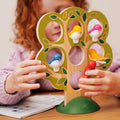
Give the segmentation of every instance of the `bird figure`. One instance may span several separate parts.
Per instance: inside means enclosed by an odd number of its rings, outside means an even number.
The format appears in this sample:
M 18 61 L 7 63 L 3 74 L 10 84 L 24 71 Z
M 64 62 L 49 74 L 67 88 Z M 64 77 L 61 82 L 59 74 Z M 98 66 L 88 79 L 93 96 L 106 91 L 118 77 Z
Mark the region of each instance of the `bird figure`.
M 75 25 L 73 28 L 73 30 L 68 34 L 71 39 L 73 39 L 73 43 L 76 44 L 78 43 L 81 36 L 82 29 L 79 25 Z
M 92 38 L 93 41 L 97 41 L 98 40 L 98 36 L 99 36 L 102 30 L 102 29 L 101 25 L 97 24 L 95 24 L 92 29 L 88 31 L 88 32 Z
M 91 76 L 89 76 L 84 73 L 88 70 L 94 70 L 96 67 L 96 61 L 92 60 L 90 60 L 84 70 L 84 71 L 81 76 L 77 78 L 78 82 L 80 78 L 89 78 Z
M 91 59 L 96 61 L 97 65 L 95 66 L 99 66 L 101 64 L 105 64 L 106 63 L 105 60 L 109 58 L 102 56 L 100 54 L 99 55 L 95 49 L 90 49 L 89 51 L 89 55 Z
M 95 49 L 90 49 L 89 52 L 90 58 L 93 59 L 106 59 L 108 58 L 100 55 L 100 53 L 99 55 Z
M 64 60 L 63 60 L 61 55 L 57 53 L 55 54 L 54 54 L 51 60 L 46 63 L 50 64 L 48 65 L 53 68 L 54 72 L 58 72 L 60 68 L 60 67 L 63 63 Z

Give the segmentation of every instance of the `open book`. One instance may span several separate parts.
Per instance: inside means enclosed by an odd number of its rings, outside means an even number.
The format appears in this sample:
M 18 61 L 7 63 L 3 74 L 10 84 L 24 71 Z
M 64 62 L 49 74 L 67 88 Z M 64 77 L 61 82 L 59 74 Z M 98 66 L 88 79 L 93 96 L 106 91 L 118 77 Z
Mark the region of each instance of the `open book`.
M 12 106 L 5 106 L 1 105 L 0 108 L 0 115 L 4 115 L 17 118 L 24 118 L 32 115 L 35 114 L 48 110 L 56 106 L 57 105 L 58 105 L 64 100 L 64 96 L 62 95 L 33 95 L 35 96 L 31 96 L 29 97 L 17 104 Z

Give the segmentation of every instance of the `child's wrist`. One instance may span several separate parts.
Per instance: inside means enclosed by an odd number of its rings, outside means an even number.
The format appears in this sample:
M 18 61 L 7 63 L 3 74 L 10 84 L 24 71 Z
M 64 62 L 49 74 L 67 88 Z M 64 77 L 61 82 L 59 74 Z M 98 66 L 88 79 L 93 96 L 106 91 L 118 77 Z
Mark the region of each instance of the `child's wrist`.
M 6 92 L 6 93 L 11 94 L 15 94 L 16 92 L 15 90 L 14 92 L 13 85 L 11 88 L 11 75 L 12 74 L 8 75 L 7 79 L 6 79 L 4 87 Z

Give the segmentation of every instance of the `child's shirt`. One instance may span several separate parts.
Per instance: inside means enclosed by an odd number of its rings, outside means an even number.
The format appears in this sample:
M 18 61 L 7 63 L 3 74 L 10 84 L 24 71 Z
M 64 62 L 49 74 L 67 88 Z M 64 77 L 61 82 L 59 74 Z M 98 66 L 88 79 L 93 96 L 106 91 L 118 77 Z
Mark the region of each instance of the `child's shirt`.
M 16 94 L 10 94 L 6 93 L 5 88 L 5 84 L 7 76 L 14 70 L 17 64 L 27 59 L 30 53 L 26 51 L 25 50 L 22 46 L 18 45 L 17 44 L 17 48 L 16 46 L 11 53 L 9 58 L 5 66 L 5 67 L 0 69 L 0 103 L 3 104 L 15 104 L 25 97 L 29 96 L 30 94 L 30 90 L 26 90 L 19 92 L 14 93 Z M 108 70 L 112 72 L 119 73 L 120 73 L 120 58 L 117 54 L 113 52 L 113 61 L 110 68 Z M 36 81 L 40 83 L 40 89 L 43 90 L 57 90 L 51 85 L 50 81 L 43 79 L 41 79 Z M 71 59 L 71 63 L 73 58 L 74 58 L 74 59 L 73 63 L 75 64 L 79 61 L 77 60 L 81 60 L 82 55 L 77 53 L 80 52 L 76 47 L 70 54 L 69 59 Z M 74 73 L 71 77 L 71 85 L 73 88 L 77 88 L 78 86 L 77 78 L 81 75 L 79 74 L 81 73 L 78 72 Z

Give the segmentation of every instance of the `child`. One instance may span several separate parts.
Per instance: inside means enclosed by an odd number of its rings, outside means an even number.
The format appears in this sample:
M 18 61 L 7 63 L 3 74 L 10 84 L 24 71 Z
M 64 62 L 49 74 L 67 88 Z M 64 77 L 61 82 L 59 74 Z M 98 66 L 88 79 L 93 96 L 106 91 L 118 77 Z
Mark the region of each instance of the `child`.
M 48 69 L 45 67 L 47 66 L 41 65 L 41 61 L 35 60 L 36 53 L 41 49 L 41 46 L 36 36 L 36 25 L 40 17 L 44 14 L 50 12 L 56 12 L 60 13 L 64 8 L 78 6 L 82 8 L 87 10 L 87 4 L 86 0 L 18 0 L 17 3 L 16 12 L 15 29 L 15 33 L 16 37 L 14 41 L 13 42 L 17 44 L 10 57 L 7 65 L 2 69 L 0 69 L 0 103 L 3 104 L 14 104 L 16 103 L 25 97 L 30 95 L 30 90 L 39 88 L 42 90 L 55 90 L 48 80 L 44 80 L 42 79 L 46 77 L 46 73 L 44 71 L 44 70 Z M 37 83 L 31 80 L 37 80 L 35 79 L 39 79 Z M 44 72 L 42 73 L 35 73 L 38 71 L 42 71 Z M 59 36 L 60 35 L 56 36 L 59 37 Z
M 68 7 L 72 7 L 77 6 L 87 10 L 87 2 L 84 0 L 18 0 L 17 3 L 16 13 L 15 30 L 16 39 L 14 41 L 17 45 L 17 46 L 12 53 L 6 66 L 6 67 L 0 70 L 0 103 L 3 104 L 14 104 L 16 103 L 25 97 L 30 95 L 30 90 L 32 89 L 36 89 L 40 88 L 42 90 L 55 90 L 48 80 L 45 80 L 46 74 L 44 71 L 47 69 L 45 65 L 41 65 L 41 61 L 35 60 L 36 53 L 40 50 L 41 46 L 36 37 L 36 26 L 37 22 L 42 15 L 49 12 L 60 12 L 64 9 Z M 80 79 L 79 83 L 80 81 L 79 87 L 82 88 L 90 90 L 90 92 L 86 92 L 85 95 L 88 96 L 109 93 L 109 95 L 114 95 L 120 93 L 120 82 L 119 78 L 120 79 L 119 70 L 120 65 L 119 63 L 118 65 L 119 59 L 117 59 L 115 54 L 113 62 L 109 70 L 110 72 L 106 71 L 106 72 L 98 70 L 90 71 L 89 70 L 87 74 L 96 75 L 99 77 L 92 79 L 85 79 L 81 81 Z M 79 50 L 79 52 L 77 53 L 81 53 L 81 51 L 77 48 L 75 48 L 70 54 L 70 55 L 72 59 L 74 55 L 81 57 L 81 55 L 79 54 L 73 54 L 75 53 Z M 55 34 L 55 39 L 59 38 L 60 34 Z M 73 88 L 74 86 L 78 85 L 73 82 Z M 42 71 L 44 72 L 38 73 L 36 72 L 38 71 Z M 90 84 L 94 84 L 94 86 L 92 85 L 87 85 Z M 33 81 L 37 79 L 37 82 Z M 50 39 L 54 41 L 54 36 L 53 39 Z M 56 23 L 59 28 L 60 28 L 57 23 Z M 112 72 L 116 72 L 117 73 L 112 73 Z M 46 33 L 47 35 L 47 31 L 46 29 Z M 53 33 L 48 33 L 51 34 Z M 107 83 L 106 81 L 107 78 Z M 114 86 L 111 85 L 113 84 Z

